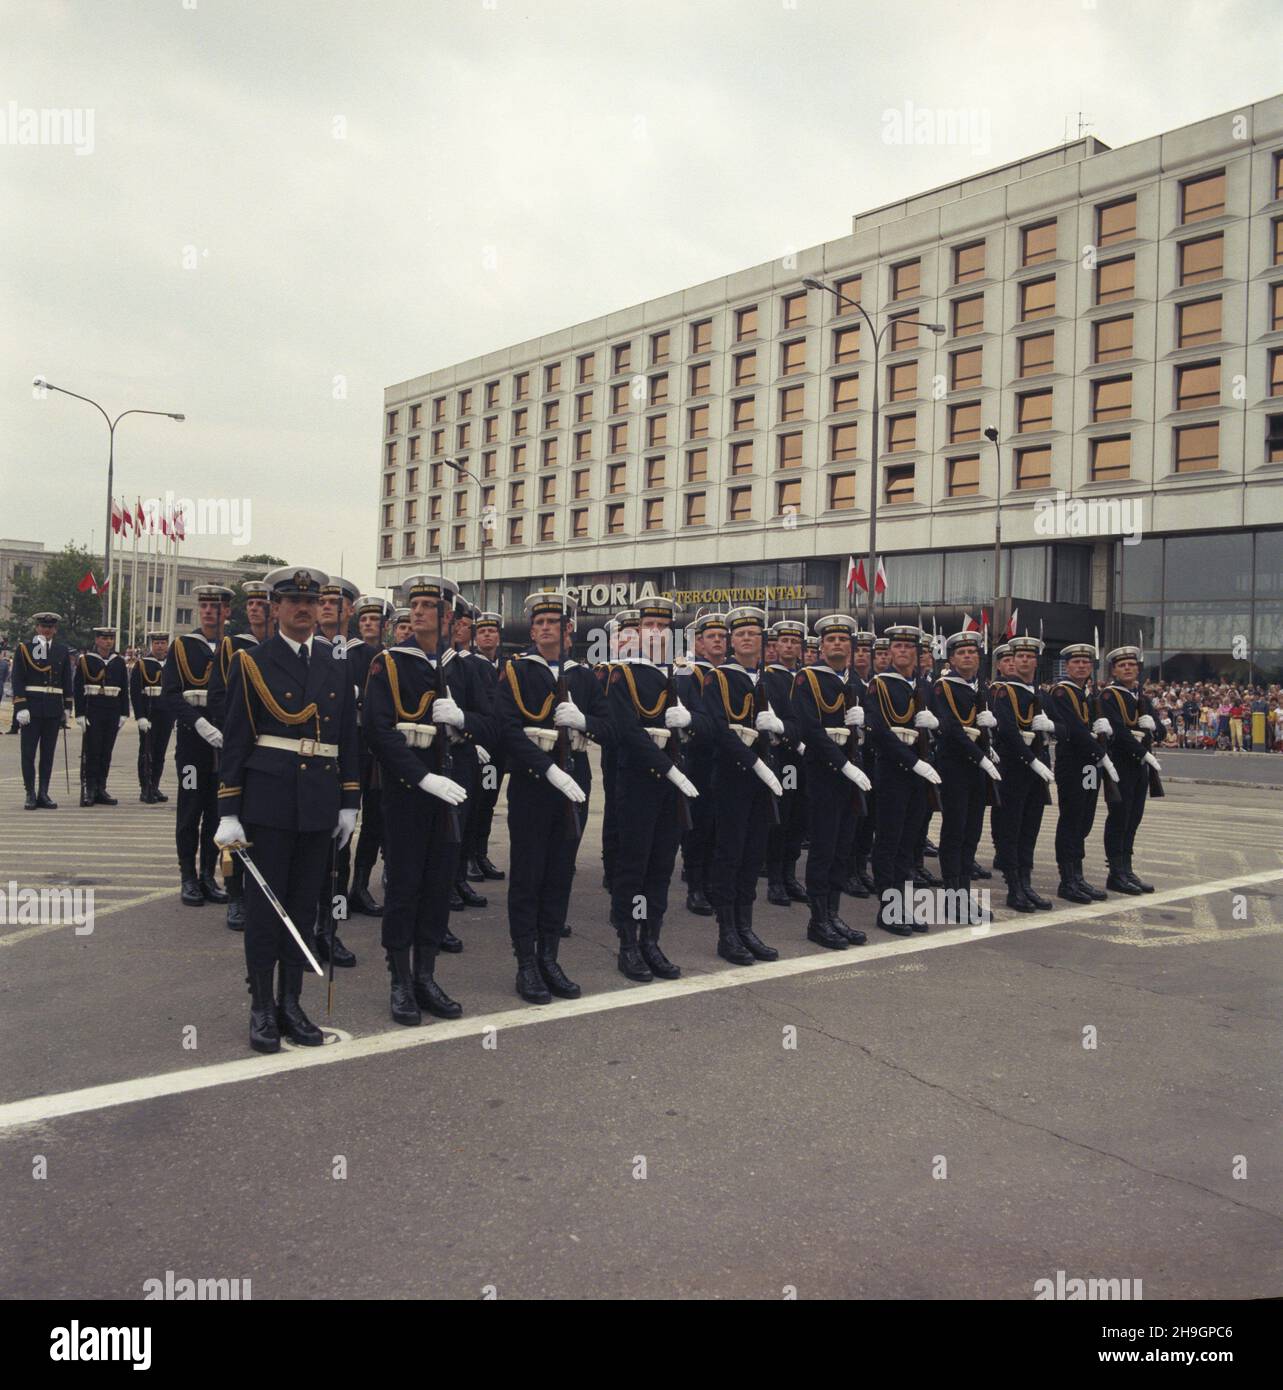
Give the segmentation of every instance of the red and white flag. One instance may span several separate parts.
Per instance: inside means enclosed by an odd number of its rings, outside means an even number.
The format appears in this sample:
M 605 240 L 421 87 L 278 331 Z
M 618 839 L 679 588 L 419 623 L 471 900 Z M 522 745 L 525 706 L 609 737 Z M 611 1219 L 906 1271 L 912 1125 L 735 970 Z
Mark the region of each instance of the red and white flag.
M 122 502 L 121 512 L 122 522 L 122 530 L 127 533 L 131 529 L 133 520 L 131 510 Z
M 973 617 L 968 613 L 964 613 L 964 623 L 963 630 L 970 632 L 982 632 L 987 626 L 989 619 L 987 612 L 983 608 L 979 619 Z
M 121 508 L 113 497 L 111 508 L 111 524 L 113 533 L 120 533 L 123 523 L 123 514 Z
M 1017 635 L 1017 631 L 1018 609 L 1014 608 L 1004 634 L 1005 639 L 1011 639 Z
M 140 533 L 144 530 L 145 516 L 140 499 L 136 499 L 135 518 L 136 529 Z
M 85 574 L 79 582 L 77 586 L 79 592 L 90 592 L 96 595 L 99 591 L 96 580 L 93 574 L 92 570 L 87 570 Z
M 857 564 L 853 557 L 849 557 L 847 588 L 848 594 L 852 594 L 857 585 L 863 592 L 868 593 L 868 587 L 863 558 Z M 887 578 L 883 560 L 878 557 L 875 579 L 875 590 L 879 595 L 887 591 Z
M 182 508 L 180 508 L 174 513 L 173 522 L 174 533 L 178 541 L 185 540 L 185 526 Z

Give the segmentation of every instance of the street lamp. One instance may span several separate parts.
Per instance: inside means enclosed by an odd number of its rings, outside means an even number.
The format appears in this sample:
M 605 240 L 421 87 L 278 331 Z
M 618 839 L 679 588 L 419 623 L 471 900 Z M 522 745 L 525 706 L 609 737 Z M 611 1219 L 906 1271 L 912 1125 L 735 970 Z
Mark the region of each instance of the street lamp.
M 880 439 L 879 428 L 880 396 L 879 392 L 880 352 L 883 336 L 896 319 L 889 317 L 881 330 L 877 329 L 871 317 L 859 301 L 850 299 L 833 285 L 814 277 L 805 277 L 802 282 L 805 287 L 833 294 L 839 303 L 845 303 L 858 310 L 868 325 L 873 338 L 873 392 L 871 410 L 872 441 L 870 450 L 871 462 L 867 580 L 868 612 L 868 631 L 874 631 L 874 610 L 876 590 L 876 536 L 879 478 L 878 460 Z M 946 332 L 944 324 L 919 322 L 919 327 L 924 328 L 939 336 Z
M 457 473 L 475 481 L 478 486 L 478 526 L 480 557 L 479 586 L 479 606 L 484 611 L 486 607 L 485 557 L 486 553 L 486 519 L 482 505 L 484 493 L 484 486 L 480 478 L 458 459 L 446 458 L 444 463 Z
M 104 580 L 110 579 L 112 535 L 112 500 L 114 465 L 114 431 L 121 419 L 130 414 L 143 414 L 166 417 L 176 421 L 185 421 L 186 414 L 151 410 L 133 409 L 123 411 L 113 420 L 99 403 L 89 398 L 55 385 L 42 377 L 35 377 L 33 385 L 44 390 L 58 391 L 90 404 L 99 410 L 109 427 L 109 462 L 108 467 L 104 567 Z M 105 587 L 102 594 L 104 624 L 110 623 L 110 594 Z
M 1002 465 L 998 431 L 995 427 L 986 427 L 983 432 L 985 436 L 994 446 L 997 463 L 996 486 L 994 557 L 995 570 L 994 583 L 994 632 L 1005 634 L 1011 606 L 1011 566 L 1008 567 L 1006 600 L 1002 607 L 1005 615 L 1003 625 L 999 628 L 999 616 L 1002 591 L 1001 576 L 1001 531 Z

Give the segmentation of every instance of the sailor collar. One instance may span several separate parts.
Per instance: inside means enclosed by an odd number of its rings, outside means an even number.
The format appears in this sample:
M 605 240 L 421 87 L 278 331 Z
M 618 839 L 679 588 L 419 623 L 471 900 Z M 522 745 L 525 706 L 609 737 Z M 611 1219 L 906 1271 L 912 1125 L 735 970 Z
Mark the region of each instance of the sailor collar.
M 416 643 L 394 646 L 390 651 L 411 656 L 422 660 L 435 669 L 436 665 L 435 659 L 431 657 Z M 454 653 L 452 649 L 447 649 L 441 659 L 442 668 L 452 660 Z
M 542 665 L 554 675 L 560 674 L 551 664 L 536 651 L 520 653 L 518 659 L 536 663 Z M 561 665 L 560 672 L 564 672 L 575 668 L 579 663 L 567 658 Z
M 912 677 L 907 677 L 891 669 L 889 669 L 876 673 L 874 679 L 889 678 L 897 679 L 910 686 L 916 686 L 916 678 Z
M 1139 697 L 1139 686 L 1128 686 L 1120 684 L 1116 682 L 1111 682 L 1107 688 L 1121 691 L 1135 697 Z
M 1036 688 L 1012 677 L 1008 677 L 1003 680 L 1004 684 L 1022 689 L 1032 695 L 1037 695 Z
M 719 669 L 723 671 L 730 670 L 737 671 L 747 676 L 751 681 L 756 682 L 758 677 L 758 672 L 755 670 L 750 670 L 746 668 L 739 663 L 734 661 L 725 661 Z
M 657 664 L 649 659 L 639 655 L 630 655 L 630 656 L 619 658 L 612 664 L 621 665 L 625 664 L 646 666 L 656 670 L 660 669 Z
M 840 671 L 833 668 L 826 663 L 821 662 L 812 667 L 800 668 L 796 674 L 800 674 L 802 670 L 813 670 L 819 673 L 827 674 L 836 677 L 843 683 L 847 683 L 848 679 L 848 673 L 845 669 Z
M 978 692 L 978 679 L 968 680 L 954 674 L 941 674 L 937 679 L 960 685 L 970 689 L 974 692 Z

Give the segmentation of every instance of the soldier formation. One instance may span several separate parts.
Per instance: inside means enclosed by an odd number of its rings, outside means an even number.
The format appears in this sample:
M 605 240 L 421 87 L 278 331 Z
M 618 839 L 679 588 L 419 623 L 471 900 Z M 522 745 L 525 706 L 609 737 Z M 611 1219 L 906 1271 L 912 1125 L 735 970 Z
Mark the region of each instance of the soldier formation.
M 132 708 L 137 725 L 140 801 L 154 803 L 172 731 L 178 780 L 175 837 L 184 905 L 227 904 L 227 927 L 243 933 L 251 1007 L 250 1046 L 263 1052 L 324 1041 L 300 1004 L 304 973 L 357 965 L 338 928 L 354 912 L 380 919 L 393 1019 L 404 1026 L 463 1013 L 436 977 L 439 956 L 463 951 L 449 914 L 487 904 L 472 884 L 505 881 L 489 854 L 493 814 L 505 774 L 510 846 L 505 893 L 518 996 L 534 1005 L 581 995 L 560 959 L 577 859 L 593 791 L 590 746 L 601 754 L 602 869 L 621 972 L 636 983 L 681 976 L 662 943 L 679 852 L 688 914 L 715 920 L 715 954 L 741 967 L 779 958 L 754 924 L 760 877 L 771 908 L 807 904 L 806 940 L 831 951 L 865 943 L 866 931 L 842 919 L 842 896 L 874 901 L 869 924 L 898 936 L 986 918 L 975 884 L 992 876 L 977 861 L 986 805 L 1008 908 L 1026 914 L 1053 906 L 1034 886 L 1036 841 L 1056 784 L 1058 898 L 1078 904 L 1106 898 L 1082 873 L 1100 789 L 1105 787 L 1107 890 L 1129 895 L 1154 891 L 1132 871 L 1135 838 L 1148 795 L 1161 795 L 1154 714 L 1139 686 L 1142 652 L 1131 646 L 1109 652 L 1101 680 L 1094 645 L 1065 647 L 1066 674 L 1043 700 L 1035 681 L 1042 640 L 1017 636 L 996 649 L 989 681 L 979 632 L 949 636 L 938 673 L 934 643 L 918 626 L 893 625 L 876 637 L 843 614 L 770 624 L 760 607 L 702 614 L 680 634 L 676 602 L 655 596 L 608 619 L 592 664 L 571 659 L 579 617 L 568 593 L 532 592 L 524 606 L 530 646 L 508 659 L 500 653 L 502 616 L 473 608 L 446 577 L 418 574 L 402 584 L 400 609 L 316 568 L 287 566 L 244 585 L 248 631 L 225 632 L 233 593 L 219 585 L 197 588 L 199 627 L 174 639 L 155 631 L 130 675 L 107 627 L 73 663 L 52 612 L 34 615 L 35 635 L 16 650 L 13 677 L 27 809 L 57 809 L 48 792 L 58 736 L 73 712 L 82 730 L 81 805 L 116 805 L 106 788 L 117 735 Z M 939 878 L 926 867 L 931 816 L 939 814 Z M 371 875 L 383 860 L 383 903 L 371 892 Z

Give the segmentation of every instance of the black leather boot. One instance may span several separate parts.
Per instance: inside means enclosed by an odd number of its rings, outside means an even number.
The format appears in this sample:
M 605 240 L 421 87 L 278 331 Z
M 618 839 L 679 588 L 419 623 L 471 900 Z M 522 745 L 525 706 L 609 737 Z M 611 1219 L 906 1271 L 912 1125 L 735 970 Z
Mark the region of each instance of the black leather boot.
M 1070 862 L 1063 862 L 1059 865 L 1060 879 L 1057 891 L 1057 896 L 1062 899 L 1077 904 L 1085 904 L 1094 901 L 1079 885 L 1074 873 L 1074 865 Z
M 332 945 L 333 963 L 336 968 L 353 968 L 357 962 L 356 955 L 346 947 L 339 937 L 336 929 L 331 938 L 328 922 L 319 922 L 316 929 L 316 954 L 318 961 L 329 962 L 331 955 L 331 939 Z
M 102 783 L 97 786 L 94 796 L 94 805 L 101 805 L 114 806 L 118 804 L 118 800 L 110 796 L 107 791 L 105 783 Z
M 861 858 L 857 861 L 856 876 L 865 886 L 871 896 L 878 892 L 875 880 L 871 872 L 867 858 Z
M 505 872 L 500 870 L 492 863 L 487 854 L 483 852 L 476 856 L 475 862 L 485 880 L 502 881 L 506 877 Z
M 791 861 L 785 860 L 783 876 L 783 885 L 790 899 L 795 902 L 804 903 L 808 901 L 806 890 L 796 877 L 796 859 Z
M 717 955 L 733 964 L 746 966 L 755 964 L 756 959 L 740 939 L 736 924 L 736 916 L 734 907 L 717 907 L 715 913 L 718 929 Z
M 560 941 L 560 932 L 556 931 L 539 940 L 538 949 L 538 967 L 544 983 L 551 994 L 564 999 L 575 999 L 580 997 L 582 992 L 581 987 L 567 976 L 557 960 Z
M 1094 901 L 1105 901 L 1109 898 L 1106 892 L 1097 888 L 1086 880 L 1083 875 L 1083 861 L 1074 861 L 1072 866 L 1078 888 Z
M 36 800 L 37 807 L 43 809 L 57 809 L 57 803 L 52 800 L 48 794 L 48 787 L 47 784 L 40 787 L 37 793 Z
M 614 922 L 620 942 L 617 964 L 620 971 L 626 978 L 639 982 L 651 982 L 654 977 L 641 952 L 639 945 L 637 924 L 630 919 L 624 923 Z
M 387 949 L 387 965 L 390 976 L 390 1013 L 393 1021 L 404 1026 L 419 1026 L 422 1022 L 422 1015 L 416 999 L 415 982 L 411 969 L 410 952 L 408 948 Z
M 758 938 L 753 929 L 753 903 L 736 906 L 734 910 L 736 930 L 740 940 L 750 953 L 758 960 L 768 962 L 778 960 L 779 950 L 768 945 Z
M 844 881 L 842 891 L 849 896 L 866 899 L 870 896 L 869 890 L 858 873 L 852 873 Z
M 280 1051 L 280 1038 L 275 1001 L 273 995 L 273 969 L 269 967 L 251 972 L 247 977 L 251 995 L 250 1046 L 253 1050 L 263 1053 L 276 1053 Z
M 243 897 L 230 898 L 227 905 L 226 922 L 227 929 L 240 932 L 245 930 L 245 913 Z
M 144 786 L 140 788 L 139 801 L 145 804 L 152 804 L 155 799 L 149 786 Z
M 442 1019 L 450 1020 L 460 1018 L 463 1013 L 462 1006 L 448 995 L 435 980 L 434 969 L 435 962 L 432 953 L 426 947 L 416 947 L 413 958 L 413 981 L 415 1001 L 420 1009 Z
M 894 935 L 905 937 L 912 935 L 912 901 L 905 901 L 905 889 L 903 885 L 895 889 L 889 886 L 877 888 L 876 893 L 879 905 L 877 923 L 880 928 Z M 900 920 L 893 920 L 896 915 Z
M 790 907 L 793 901 L 785 888 L 782 879 L 768 879 L 767 901 L 772 905 L 777 906 Z
M 484 875 L 481 870 L 474 857 L 469 857 L 466 863 L 464 875 L 465 880 L 472 882 L 479 882 L 484 880 Z
M 376 901 L 369 892 L 369 882 L 370 868 L 363 866 L 354 872 L 353 884 L 349 899 L 349 911 L 380 918 L 384 911 L 383 906 Z
M 200 881 L 195 871 L 194 865 L 184 865 L 180 867 L 181 883 L 180 901 L 185 906 L 204 907 L 206 899 L 201 889 Z
M 168 802 L 169 798 L 168 795 L 162 792 L 156 784 L 151 787 L 152 801 L 160 803 Z
M 1041 896 L 1032 885 L 1031 876 L 1031 871 L 1023 868 L 1020 872 L 1020 881 L 1026 897 L 1036 909 L 1047 911 L 1052 910 L 1054 906 L 1052 901 Z
M 924 843 L 924 857 L 931 857 L 938 858 L 939 853 L 938 846 L 932 842 L 928 837 Z
M 1129 878 L 1124 871 L 1124 863 L 1121 859 L 1109 862 L 1109 872 L 1106 884 L 1108 890 L 1131 896 L 1139 896 L 1143 894 L 1143 889 Z
M 281 1034 L 302 1046 L 321 1046 L 324 1040 L 322 1031 L 308 1019 L 301 1007 L 300 997 L 303 974 L 303 966 L 287 966 L 282 962 L 279 967 L 280 977 L 280 991 L 278 999 L 277 1021 Z
M 526 954 L 518 957 L 518 965 L 515 985 L 516 991 L 521 998 L 530 1004 L 541 1005 L 551 1004 L 552 996 L 545 982 L 534 949 Z
M 933 873 L 927 869 L 923 861 L 920 859 L 915 862 L 913 882 L 916 887 L 942 887 L 942 880 Z
M 199 881 L 202 894 L 207 901 L 223 905 L 229 901 L 228 894 L 220 887 L 214 878 L 212 868 L 202 874 Z
M 1132 867 L 1132 857 L 1128 856 L 1123 862 L 1124 870 L 1127 878 L 1144 893 L 1151 893 L 1155 891 L 1154 885 L 1145 882 L 1136 875 Z
M 79 803 L 82 808 L 87 807 L 91 807 L 95 804 L 96 787 L 93 782 L 87 780 L 82 783 L 80 799 Z
M 993 877 L 991 871 L 982 867 L 979 862 L 973 860 L 969 870 L 969 878 L 972 880 L 989 880 Z
M 698 871 L 688 865 L 687 876 L 688 889 L 686 897 L 686 909 L 694 915 L 705 916 L 712 916 L 714 910 L 704 894 L 702 870 Z
M 463 898 L 459 893 L 457 884 L 451 886 L 449 901 L 449 907 L 451 911 L 461 911 L 465 909 L 466 905 Z
M 24 806 L 24 810 L 28 811 L 32 811 L 38 808 L 38 803 L 36 793 L 32 790 L 27 790 Z
M 1019 912 L 1028 913 L 1036 911 L 1034 903 L 1027 898 L 1019 873 L 1004 873 L 1004 878 L 1008 888 L 1006 903 L 1007 907 Z
M 662 919 L 653 923 L 642 923 L 640 934 L 640 951 L 644 961 L 655 977 L 663 979 L 675 979 L 680 977 L 682 969 L 668 959 L 660 947 L 659 941 L 663 923 Z
M 830 919 L 829 908 L 829 898 L 826 894 L 809 897 L 810 918 L 807 929 L 807 939 L 813 943 L 832 950 L 846 950 L 849 944 L 846 938 L 835 929 Z
M 451 954 L 460 954 L 464 948 L 464 942 L 451 931 L 447 924 L 439 950 Z
M 866 942 L 866 934 L 859 929 L 848 926 L 840 916 L 841 892 L 830 890 L 827 899 L 829 926 L 850 945 L 860 945 Z
M 476 892 L 463 877 L 456 881 L 455 889 L 457 894 L 465 906 L 471 908 L 483 908 L 487 906 L 487 899 Z

